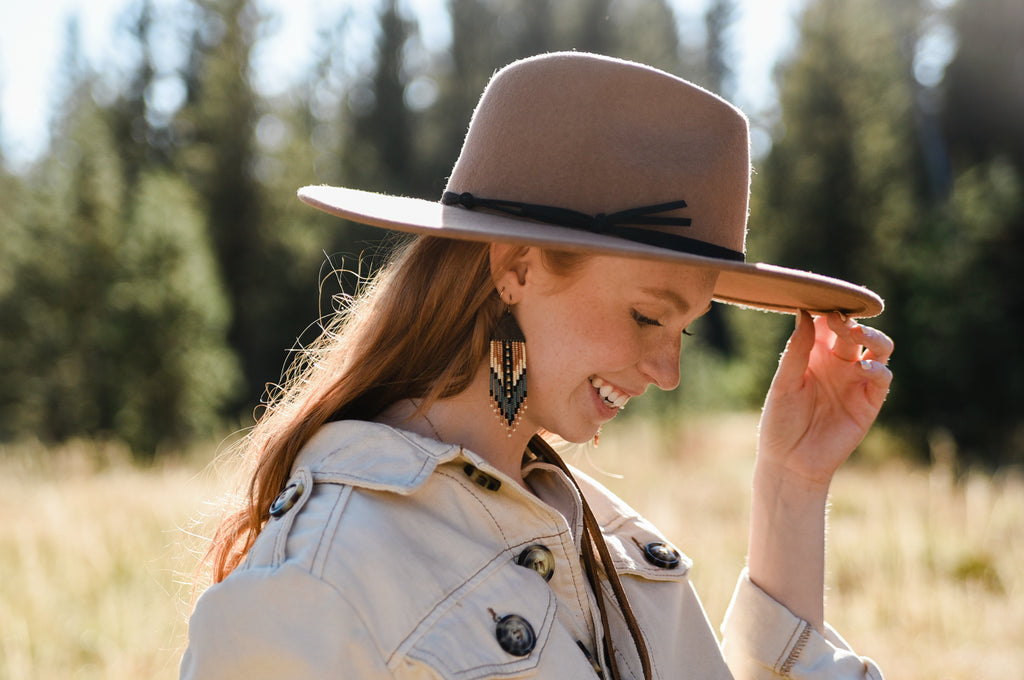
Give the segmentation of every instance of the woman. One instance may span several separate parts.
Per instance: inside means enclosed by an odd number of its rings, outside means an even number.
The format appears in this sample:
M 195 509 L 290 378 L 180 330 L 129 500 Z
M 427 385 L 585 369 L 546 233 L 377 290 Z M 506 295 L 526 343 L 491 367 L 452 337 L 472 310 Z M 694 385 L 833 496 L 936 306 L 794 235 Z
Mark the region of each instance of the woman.
M 880 313 L 882 300 L 866 289 L 822 276 L 743 261 L 749 175 L 747 124 L 741 113 L 710 93 L 653 68 L 592 55 L 567 53 L 524 59 L 498 72 L 483 94 L 441 204 L 329 187 L 306 187 L 299 197 L 318 208 L 369 224 L 418 234 L 325 332 L 255 427 L 245 447 L 253 468 L 246 508 L 222 521 L 209 553 L 216 583 L 196 602 L 182 678 L 266 677 L 439 678 L 767 678 L 880 678 L 874 663 L 857 655 L 823 622 L 824 512 L 830 478 L 872 424 L 888 390 L 890 339 L 851 320 Z M 668 391 L 679 383 L 679 353 L 687 328 L 714 300 L 795 313 L 797 322 L 764 406 L 755 471 L 748 566 L 741 575 L 719 644 L 687 579 L 690 561 L 622 501 L 560 460 L 539 433 L 584 443 L 650 384 Z

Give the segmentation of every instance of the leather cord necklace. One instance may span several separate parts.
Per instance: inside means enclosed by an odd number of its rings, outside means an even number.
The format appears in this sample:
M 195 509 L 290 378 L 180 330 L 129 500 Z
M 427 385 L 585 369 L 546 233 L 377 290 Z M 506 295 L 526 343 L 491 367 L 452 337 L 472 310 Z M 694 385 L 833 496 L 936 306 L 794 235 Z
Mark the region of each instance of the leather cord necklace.
M 584 525 L 582 540 L 582 557 L 585 571 L 598 603 L 604 636 L 605 654 L 612 680 L 622 680 L 615 657 L 608 616 L 606 599 L 608 599 L 606 591 L 601 587 L 597 562 L 598 556 L 605 574 L 614 594 L 614 598 L 623 617 L 632 638 L 642 666 L 644 680 L 652 680 L 652 672 L 649 654 L 642 632 L 628 602 L 597 521 L 570 469 L 556 452 L 538 435 L 534 435 L 529 444 L 528 449 L 541 460 L 558 467 L 569 479 L 578 492 L 582 502 Z

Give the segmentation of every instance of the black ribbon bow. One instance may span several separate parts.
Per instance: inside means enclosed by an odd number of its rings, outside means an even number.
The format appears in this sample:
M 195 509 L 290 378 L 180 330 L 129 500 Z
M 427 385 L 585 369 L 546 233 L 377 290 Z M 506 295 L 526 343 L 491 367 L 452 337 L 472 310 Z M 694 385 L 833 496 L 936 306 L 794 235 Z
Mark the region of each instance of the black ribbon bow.
M 744 261 L 744 253 L 696 239 L 673 233 L 641 228 L 631 225 L 688 227 L 692 224 L 691 218 L 674 216 L 659 216 L 660 213 L 687 207 L 686 201 L 681 200 L 628 209 L 609 214 L 601 213 L 593 215 L 565 208 L 497 199 L 479 198 L 470 193 L 445 191 L 440 202 L 448 206 L 459 206 L 469 209 L 483 208 L 511 215 L 517 217 L 599 234 L 606 234 L 632 241 L 685 253 L 733 261 Z

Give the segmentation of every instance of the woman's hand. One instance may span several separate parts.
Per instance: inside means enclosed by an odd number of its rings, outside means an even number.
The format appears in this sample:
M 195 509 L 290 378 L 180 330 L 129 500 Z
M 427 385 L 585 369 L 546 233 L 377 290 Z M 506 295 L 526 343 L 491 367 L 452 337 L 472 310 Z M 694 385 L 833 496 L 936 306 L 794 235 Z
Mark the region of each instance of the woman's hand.
M 892 341 L 880 332 L 832 314 L 814 319 L 802 311 L 775 375 L 762 414 L 753 484 L 748 570 L 751 580 L 801 619 L 810 622 L 819 632 L 824 630 L 824 578 L 825 510 L 832 475 L 860 442 L 875 419 L 887 393 L 892 377 L 885 365 L 893 349 Z
M 759 431 L 758 465 L 771 467 L 776 474 L 793 475 L 793 481 L 828 486 L 834 473 L 860 442 L 875 419 L 888 392 L 892 376 L 886 364 L 893 350 L 893 342 L 883 333 L 850 320 L 844 321 L 837 312 L 811 320 L 810 314 L 802 312 L 797 317 L 797 326 L 788 342 L 766 400 Z

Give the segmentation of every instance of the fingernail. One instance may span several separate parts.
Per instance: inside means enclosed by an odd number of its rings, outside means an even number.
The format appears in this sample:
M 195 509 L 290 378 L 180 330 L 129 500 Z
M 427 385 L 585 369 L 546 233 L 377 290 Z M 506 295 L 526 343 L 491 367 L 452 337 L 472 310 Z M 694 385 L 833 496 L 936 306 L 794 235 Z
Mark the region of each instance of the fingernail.
M 872 364 L 871 360 L 868 360 L 860 360 L 859 363 L 862 370 L 866 371 L 870 371 Z

